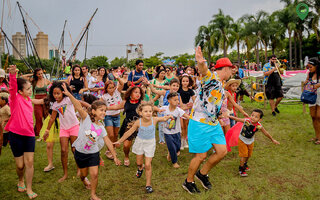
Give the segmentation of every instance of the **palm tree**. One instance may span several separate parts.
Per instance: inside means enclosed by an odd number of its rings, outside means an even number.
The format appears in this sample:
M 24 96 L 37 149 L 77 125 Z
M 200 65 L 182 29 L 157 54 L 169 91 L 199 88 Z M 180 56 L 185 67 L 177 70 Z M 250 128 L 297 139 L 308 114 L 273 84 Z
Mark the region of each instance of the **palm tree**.
M 254 35 L 255 41 L 254 50 L 255 48 L 256 56 L 256 60 L 258 67 L 260 63 L 259 58 L 259 42 L 262 42 L 265 46 L 265 51 L 267 51 L 267 47 L 268 43 L 267 41 L 268 27 L 268 20 L 269 14 L 264 11 L 261 10 L 256 13 L 256 15 L 245 15 L 240 18 L 244 21 L 245 27 L 245 34 L 248 35 Z
M 237 58 L 239 66 L 241 64 L 240 57 L 240 43 L 242 40 L 244 35 L 243 33 L 243 29 L 242 22 L 241 20 L 237 20 L 235 23 L 231 24 L 232 31 L 231 34 L 232 35 L 232 39 L 229 40 L 233 40 L 232 43 L 235 42 L 237 47 Z
M 310 6 L 310 7 L 314 9 L 315 13 L 311 12 L 307 15 L 312 16 L 311 20 L 310 27 L 315 33 L 317 37 L 317 39 L 320 43 L 319 23 L 320 19 L 320 0 L 309 0 L 307 1 Z
M 211 62 L 211 56 L 213 52 L 217 50 L 217 45 L 215 45 L 214 39 L 213 34 L 214 36 L 214 29 L 211 25 L 205 26 L 204 25 L 199 27 L 197 36 L 195 38 L 195 46 L 200 46 L 207 55 L 208 56 L 204 56 L 207 57 L 208 64 L 212 63 Z
M 279 1 L 284 2 L 286 3 L 286 7 L 284 9 L 277 11 L 276 12 L 277 20 L 287 29 L 289 38 L 289 58 L 290 68 L 292 68 L 292 33 L 296 27 L 296 22 L 298 17 L 296 13 L 296 7 L 297 1 L 295 0 L 293 2 L 290 0 L 281 0 Z
M 221 47 L 222 45 L 224 57 L 228 56 L 227 55 L 227 49 L 230 44 L 230 43 L 229 39 L 231 30 L 231 25 L 233 21 L 233 19 L 232 17 L 228 15 L 224 15 L 223 11 L 220 8 L 218 14 L 214 15 L 213 14 L 213 19 L 211 20 L 209 24 L 216 30 L 216 36 L 220 39 L 219 42 Z

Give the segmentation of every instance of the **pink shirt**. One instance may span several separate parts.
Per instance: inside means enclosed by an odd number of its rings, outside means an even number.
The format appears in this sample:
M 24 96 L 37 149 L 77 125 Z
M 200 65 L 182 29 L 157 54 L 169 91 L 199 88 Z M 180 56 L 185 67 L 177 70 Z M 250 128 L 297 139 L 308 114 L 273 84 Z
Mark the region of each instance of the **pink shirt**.
M 17 93 L 17 81 L 15 73 L 14 75 L 10 74 L 9 76 L 10 80 L 9 85 L 9 91 L 10 95 L 9 99 L 9 103 L 11 111 L 11 116 L 5 128 L 5 130 L 10 131 L 16 134 L 33 137 L 35 136 L 33 125 L 33 108 L 31 100 L 28 96 L 26 100 L 21 94 Z
M 8 88 L 5 83 L 1 83 L 0 86 L 0 90 L 4 90 L 9 91 Z
M 64 97 L 62 101 L 58 103 L 59 102 L 54 102 L 52 106 L 52 110 L 57 111 L 59 114 L 60 125 L 60 129 L 67 130 L 79 124 L 79 122 L 76 116 L 75 110 L 73 105 L 69 97 Z

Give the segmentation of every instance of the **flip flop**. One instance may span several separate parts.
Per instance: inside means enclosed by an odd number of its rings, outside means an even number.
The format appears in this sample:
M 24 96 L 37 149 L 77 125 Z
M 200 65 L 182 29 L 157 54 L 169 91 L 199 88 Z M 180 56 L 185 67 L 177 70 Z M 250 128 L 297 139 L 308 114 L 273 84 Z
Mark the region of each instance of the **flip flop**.
M 26 190 L 26 186 L 25 185 L 22 187 L 18 185 L 17 184 L 18 189 L 17 187 L 18 192 L 25 192 Z
M 84 180 L 83 179 L 84 186 L 85 184 L 86 189 L 90 190 L 91 188 L 91 184 L 88 178 L 86 176 Z
M 114 158 L 110 151 L 106 151 L 106 153 L 105 154 L 108 159 L 113 160 Z
M 44 169 L 44 172 L 49 172 L 55 169 L 55 167 L 52 167 L 48 169 Z
M 27 192 L 27 194 L 30 200 L 31 199 L 35 199 L 38 195 L 37 194 L 33 192 L 32 194 L 28 194 Z
M 318 140 L 317 138 L 312 138 L 307 142 L 314 142 Z
M 320 145 L 320 140 L 317 140 L 313 143 L 316 145 Z
M 124 166 L 129 167 L 130 163 L 130 162 L 129 158 L 128 160 L 124 160 Z

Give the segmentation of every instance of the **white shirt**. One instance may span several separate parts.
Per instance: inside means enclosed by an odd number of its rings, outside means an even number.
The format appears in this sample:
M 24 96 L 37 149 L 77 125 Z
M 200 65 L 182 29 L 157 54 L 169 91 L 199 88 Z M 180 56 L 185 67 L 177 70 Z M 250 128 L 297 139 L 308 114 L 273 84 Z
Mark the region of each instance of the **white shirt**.
M 102 96 L 102 100 L 106 103 L 107 106 L 111 106 L 115 105 L 120 104 L 122 100 L 120 92 L 116 89 L 113 94 L 112 97 L 110 94 L 106 93 Z M 115 115 L 120 114 L 120 110 L 108 110 L 107 112 L 106 110 L 106 115 Z
M 164 116 L 171 115 L 172 115 L 174 119 L 169 119 L 168 121 L 164 122 L 164 127 L 163 132 L 166 134 L 173 134 L 180 133 L 181 131 L 180 119 L 183 115 L 185 113 L 181 108 L 177 107 L 176 108 L 174 111 L 170 111 L 169 108 L 169 106 L 164 106 L 160 108 L 164 110 L 162 113 Z

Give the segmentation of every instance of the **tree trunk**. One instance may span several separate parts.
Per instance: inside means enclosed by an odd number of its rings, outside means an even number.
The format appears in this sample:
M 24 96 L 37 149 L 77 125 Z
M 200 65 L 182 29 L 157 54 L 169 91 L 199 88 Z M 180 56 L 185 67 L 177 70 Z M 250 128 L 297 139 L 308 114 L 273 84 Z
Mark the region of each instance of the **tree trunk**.
M 240 43 L 238 39 L 237 41 L 237 54 L 238 62 L 239 66 L 241 66 L 240 57 Z
M 265 41 L 263 41 L 263 42 L 265 49 L 265 63 L 269 62 L 268 61 L 267 56 L 267 45 Z
M 301 61 L 303 60 L 302 53 L 302 37 L 303 39 L 302 33 L 299 33 L 299 54 L 300 62 L 299 60 L 300 64 L 299 62 L 300 66 L 300 69 L 303 69 L 303 65 L 301 65 L 302 62 Z
M 256 60 L 257 68 L 259 68 L 259 62 L 260 64 L 259 59 L 259 48 L 258 41 L 255 48 L 256 50 Z
M 226 40 L 223 41 L 224 57 L 227 57 L 226 42 Z
M 298 65 L 297 52 L 297 44 L 296 39 L 297 41 L 297 34 L 295 30 L 294 35 L 294 57 L 295 63 L 295 67 L 296 69 Z
M 211 55 L 212 53 L 210 47 L 208 49 L 208 53 L 207 64 L 209 68 L 211 64 Z
M 291 70 L 292 68 L 292 46 L 291 35 L 292 31 L 289 29 L 288 28 L 289 40 L 289 64 Z

